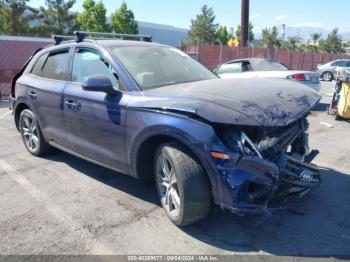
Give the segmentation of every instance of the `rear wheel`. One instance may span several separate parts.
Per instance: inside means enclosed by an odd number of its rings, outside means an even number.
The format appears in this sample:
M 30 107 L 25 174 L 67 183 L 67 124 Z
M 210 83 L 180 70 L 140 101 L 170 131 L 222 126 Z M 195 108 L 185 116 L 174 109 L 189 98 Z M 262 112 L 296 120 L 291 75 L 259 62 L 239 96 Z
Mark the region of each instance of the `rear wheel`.
M 176 143 L 168 143 L 160 146 L 156 152 L 155 157 L 155 172 L 157 189 L 161 204 L 167 215 L 172 222 L 179 226 L 185 226 L 196 222 L 207 216 L 210 210 L 211 204 L 210 184 L 207 176 L 201 166 L 184 147 Z
M 323 73 L 321 78 L 325 81 L 332 81 L 333 79 L 333 74 L 330 72 L 325 72 Z
M 28 109 L 26 109 L 21 112 L 19 120 L 20 134 L 21 132 L 22 139 L 26 148 L 32 155 L 36 156 L 40 156 L 44 154 L 49 148 L 49 144 L 45 141 L 43 137 L 35 115 L 33 112 Z

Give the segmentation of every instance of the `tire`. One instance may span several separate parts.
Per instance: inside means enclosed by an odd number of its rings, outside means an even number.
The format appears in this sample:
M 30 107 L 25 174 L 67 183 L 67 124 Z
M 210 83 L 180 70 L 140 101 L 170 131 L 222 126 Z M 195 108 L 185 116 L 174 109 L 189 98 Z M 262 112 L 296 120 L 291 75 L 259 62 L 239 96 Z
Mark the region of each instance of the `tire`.
M 335 116 L 335 120 L 340 121 L 345 120 L 343 118 L 336 113 Z
M 33 155 L 38 157 L 43 155 L 47 152 L 50 147 L 48 143 L 45 140 L 38 124 L 37 119 L 34 113 L 28 109 L 26 109 L 21 112 L 19 120 L 19 126 L 22 140 L 28 152 Z
M 177 143 L 167 143 L 160 146 L 156 151 L 154 161 L 156 186 L 161 204 L 169 219 L 176 225 L 182 227 L 195 223 L 204 218 L 209 214 L 211 206 L 211 193 L 209 180 L 203 168 L 184 147 Z M 167 178 L 166 173 L 170 174 L 171 179 Z M 168 187 L 164 186 L 168 182 Z
M 332 81 L 333 79 L 333 75 L 332 73 L 327 71 L 328 72 L 324 72 L 321 77 L 323 81 Z

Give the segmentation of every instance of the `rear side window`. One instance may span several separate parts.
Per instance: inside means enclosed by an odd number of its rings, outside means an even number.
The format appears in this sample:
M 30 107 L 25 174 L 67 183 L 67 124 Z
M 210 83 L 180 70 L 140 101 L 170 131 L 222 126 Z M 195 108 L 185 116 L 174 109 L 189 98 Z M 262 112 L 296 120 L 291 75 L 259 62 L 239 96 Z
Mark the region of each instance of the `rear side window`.
M 42 72 L 41 76 L 45 78 L 53 79 L 58 80 L 67 80 L 67 72 L 69 57 L 69 50 L 61 50 L 61 51 L 50 53 L 46 60 L 46 62 L 42 70 Z
M 217 74 L 235 73 L 239 73 L 242 72 L 242 62 L 234 62 L 236 63 L 226 64 L 225 64 L 218 68 L 216 71 Z
M 44 62 L 45 62 L 46 54 L 45 54 L 41 56 L 40 56 L 38 60 L 36 62 L 33 68 L 32 69 L 31 73 L 38 76 L 41 76 L 41 73 Z
M 347 61 L 337 61 L 333 63 L 332 66 L 346 67 L 347 65 Z

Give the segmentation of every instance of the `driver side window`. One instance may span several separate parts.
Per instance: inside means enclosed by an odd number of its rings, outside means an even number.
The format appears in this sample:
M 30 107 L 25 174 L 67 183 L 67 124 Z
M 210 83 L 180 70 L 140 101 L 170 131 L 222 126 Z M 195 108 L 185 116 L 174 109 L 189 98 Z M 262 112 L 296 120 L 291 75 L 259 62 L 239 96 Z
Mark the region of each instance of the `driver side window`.
M 118 79 L 116 74 L 114 70 L 108 62 L 104 60 L 102 56 L 96 51 L 88 49 L 79 49 L 75 52 L 74 56 L 72 74 L 72 82 L 83 83 L 85 77 L 88 77 L 93 75 L 100 74 L 104 75 L 110 79 L 113 85 L 114 89 L 118 90 Z

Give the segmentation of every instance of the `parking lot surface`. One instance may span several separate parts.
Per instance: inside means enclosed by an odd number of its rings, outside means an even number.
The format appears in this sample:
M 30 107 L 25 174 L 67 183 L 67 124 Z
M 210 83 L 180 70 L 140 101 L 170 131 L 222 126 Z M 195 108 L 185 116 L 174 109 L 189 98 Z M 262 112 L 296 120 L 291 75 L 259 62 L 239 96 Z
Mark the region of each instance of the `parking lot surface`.
M 238 216 L 225 213 L 215 208 L 207 219 L 195 225 L 182 229 L 175 226 L 169 221 L 158 204 L 154 184 L 150 182 L 143 182 L 103 168 L 79 159 L 58 150 L 54 150 L 43 158 L 36 158 L 27 153 L 15 128 L 12 117 L 5 103 L 0 104 L 0 254 L 222 254 L 269 254 L 283 256 L 313 256 L 311 257 L 350 255 L 350 131 L 350 123 L 345 121 L 335 121 L 333 116 L 327 115 L 326 110 L 333 83 L 322 83 L 323 100 L 309 117 L 310 125 L 310 148 L 320 149 L 320 153 L 314 161 L 321 167 L 322 185 L 303 198 L 291 201 L 287 210 L 264 216 L 258 215 Z

